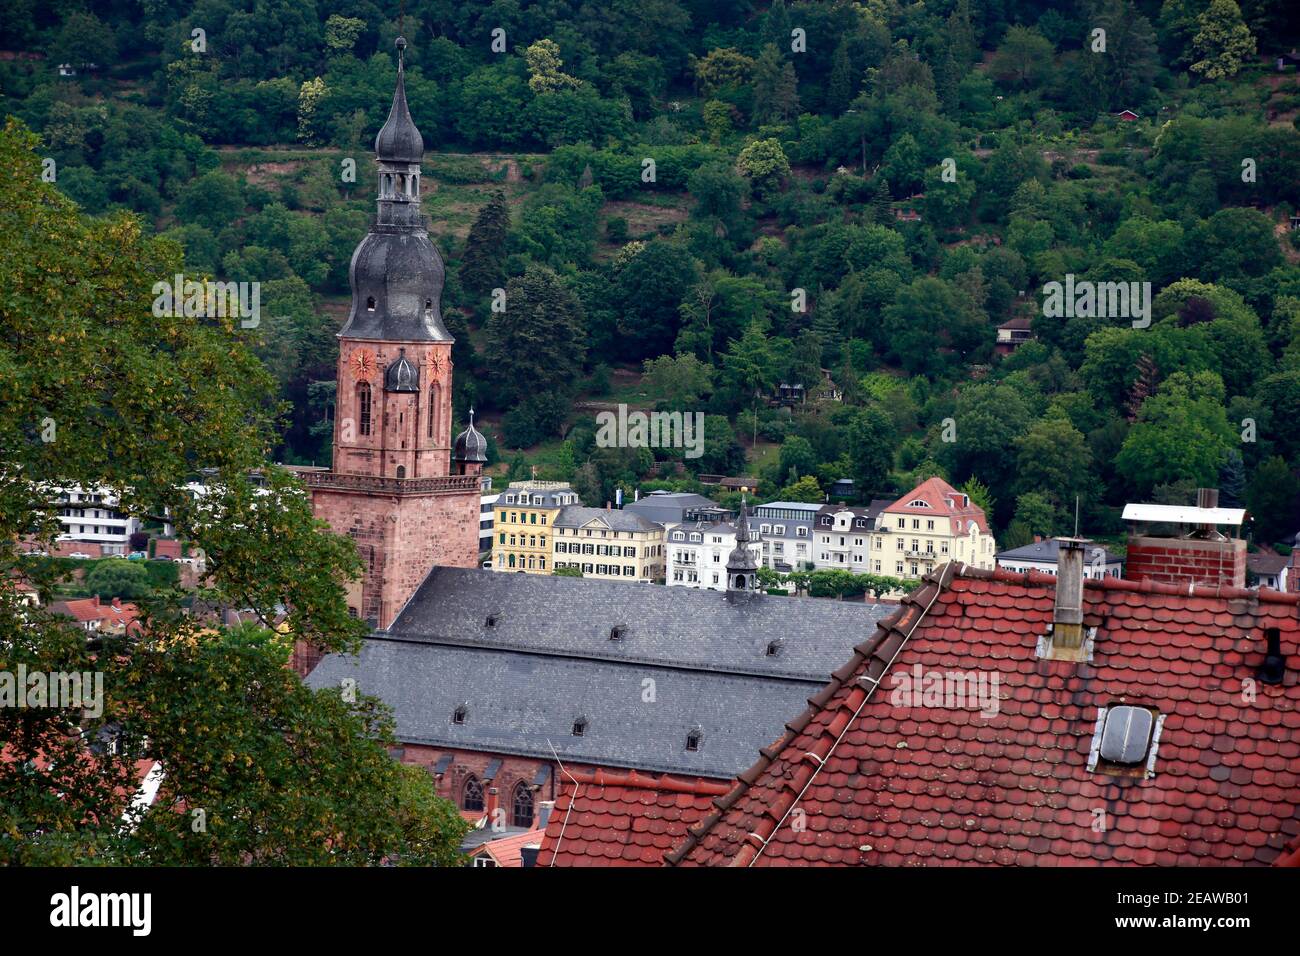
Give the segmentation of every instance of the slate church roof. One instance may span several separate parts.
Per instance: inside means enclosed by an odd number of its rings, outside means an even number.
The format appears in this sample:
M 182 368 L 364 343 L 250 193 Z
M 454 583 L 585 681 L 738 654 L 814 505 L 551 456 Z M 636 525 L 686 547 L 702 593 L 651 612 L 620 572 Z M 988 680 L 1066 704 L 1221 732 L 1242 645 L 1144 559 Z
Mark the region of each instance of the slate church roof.
M 781 736 L 783 726 L 893 607 L 840 601 L 763 596 L 743 604 L 732 604 L 719 592 L 557 576 L 505 574 L 475 569 L 435 568 L 389 630 L 372 635 L 357 657 L 326 656 L 307 679 L 311 687 L 337 686 L 343 677 L 355 677 L 362 692 L 378 696 L 394 708 L 398 738 L 404 742 L 538 757 L 590 764 L 710 777 L 730 777 L 751 764 L 753 752 Z M 688 750 L 687 736 L 698 732 L 699 747 Z M 452 714 L 463 705 L 465 721 L 456 724 Z M 581 737 L 572 733 L 579 718 L 586 722 Z

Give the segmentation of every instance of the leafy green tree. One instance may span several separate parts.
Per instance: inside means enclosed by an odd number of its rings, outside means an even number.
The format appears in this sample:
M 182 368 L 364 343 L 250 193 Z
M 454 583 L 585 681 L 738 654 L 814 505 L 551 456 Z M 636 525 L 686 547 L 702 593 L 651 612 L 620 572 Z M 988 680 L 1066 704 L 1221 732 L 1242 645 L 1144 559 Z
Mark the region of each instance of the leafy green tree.
M 787 122 L 798 113 L 799 105 L 796 76 L 793 64 L 782 57 L 776 46 L 770 44 L 764 46 L 755 64 L 754 73 L 754 119 L 758 124 Z
M 656 404 L 666 409 L 679 410 L 688 410 L 699 403 L 702 397 L 710 393 L 713 386 L 713 369 L 690 353 L 674 357 L 666 355 L 645 361 L 642 383 L 650 395 L 656 397 Z
M 528 83 L 529 88 L 536 94 L 545 94 L 568 88 L 575 88 L 582 84 L 574 77 L 562 72 L 563 61 L 560 57 L 560 46 L 552 40 L 543 38 L 533 43 L 525 50 L 524 57 L 530 77 Z
M 1034 423 L 1016 442 L 1018 487 L 1024 492 L 1038 492 L 1063 513 L 1073 513 L 1076 497 L 1086 505 L 1094 492 L 1094 479 L 1091 473 L 1091 453 L 1084 435 L 1064 417 L 1050 417 Z
M 242 216 L 244 209 L 244 197 L 240 182 L 224 172 L 214 170 L 195 179 L 185 186 L 178 197 L 176 211 L 178 216 L 187 223 L 197 223 L 216 233 L 225 228 Z
M 470 230 L 461 259 L 459 273 L 461 281 L 467 289 L 481 293 L 502 286 L 505 280 L 505 268 L 508 249 L 507 242 L 510 230 L 510 214 L 504 193 L 498 190 L 493 192 L 488 201 L 480 210 Z
M 585 350 L 585 333 L 577 303 L 553 271 L 543 266 L 532 265 L 523 275 L 512 278 L 507 285 L 504 311 L 491 313 L 486 328 L 485 357 L 493 369 L 497 384 L 494 394 L 500 404 L 509 407 L 523 397 L 538 394 L 546 396 L 549 403 L 556 404 L 554 393 L 567 393 L 580 374 Z
M 1223 507 L 1237 508 L 1244 507 L 1246 495 L 1246 482 L 1244 464 L 1241 453 L 1236 449 L 1230 449 L 1220 467 L 1218 486 L 1220 493 L 1219 505 Z
M 904 368 L 912 374 L 936 373 L 987 342 L 992 335 L 985 316 L 978 312 L 968 298 L 959 294 L 951 284 L 935 277 L 925 276 L 900 289 L 893 303 L 884 310 L 884 327 L 890 349 Z
M 1189 69 L 1211 81 L 1233 76 L 1238 72 L 1244 60 L 1255 53 L 1255 39 L 1242 19 L 1241 10 L 1235 0 L 1210 0 L 1209 4 L 1197 19 L 1197 30 L 1191 41 L 1192 62 Z
M 1262 429 L 1262 436 L 1271 441 L 1276 452 L 1289 461 L 1300 461 L 1300 420 L 1296 419 L 1300 412 L 1300 370 L 1293 369 L 1272 374 L 1260 379 L 1254 395 L 1258 406 L 1266 411 L 1267 420 Z
M 845 439 L 852 464 L 855 487 L 865 494 L 886 490 L 888 486 L 888 476 L 893 467 L 898 438 L 894 423 L 884 411 L 877 406 L 871 405 L 860 410 L 849 422 L 845 431 Z
M 961 485 L 961 489 L 971 500 L 977 506 L 988 516 L 993 515 L 996 502 L 993 497 L 988 486 L 981 482 L 978 477 L 973 476 Z
M 146 596 L 151 590 L 150 578 L 147 570 L 141 563 L 128 561 L 124 559 L 105 559 L 95 563 L 86 574 L 83 583 L 86 589 L 103 599 L 118 598 L 130 600 Z
M 650 242 L 618 269 L 612 284 L 618 313 L 619 346 L 628 359 L 641 359 L 670 352 L 677 337 L 681 321 L 680 306 L 698 275 L 695 262 L 683 246 L 675 242 L 658 240 Z
M 325 24 L 325 45 L 335 56 L 349 53 L 353 50 L 366 26 L 365 21 L 355 18 L 345 17 L 338 14 L 331 14 Z
M 1254 520 L 1254 528 L 1258 541 L 1269 543 L 1283 541 L 1290 544 L 1297 529 L 1297 500 L 1300 496 L 1300 482 L 1291 468 L 1281 456 L 1273 456 L 1260 463 L 1250 481 L 1247 496 L 1249 510 Z
M 113 29 L 92 13 L 75 11 L 68 14 L 52 45 L 51 52 L 55 63 L 68 63 L 78 70 L 93 65 L 104 68 L 116 61 L 117 45 Z
M 800 478 L 791 484 L 783 488 L 779 494 L 780 500 L 785 500 L 809 503 L 820 503 L 825 501 L 825 495 L 815 477 L 808 475 Z
M 1036 29 L 1013 25 L 1007 31 L 993 58 L 991 69 L 994 76 L 1012 88 L 1027 89 L 1039 87 L 1050 78 L 1055 57 L 1055 46 Z
M 1030 410 L 1019 392 L 1007 384 L 979 383 L 962 388 L 952 414 L 952 428 L 946 434 L 940 429 L 940 440 L 935 450 L 938 461 L 960 482 L 974 475 L 991 488 L 1013 487 L 1015 462 L 1008 452 L 1030 425 Z
M 496 63 L 480 67 L 466 76 L 461 87 L 460 108 L 456 117 L 457 132 L 470 144 L 477 147 L 497 148 L 514 146 L 522 141 L 525 136 L 518 119 L 524 114 L 530 94 L 527 83 L 521 73 L 521 62 L 514 58 L 504 63 Z
M 769 198 L 779 190 L 790 175 L 790 165 L 785 153 L 779 142 L 773 138 L 752 141 L 742 149 L 738 157 L 737 170 L 750 181 L 756 193 L 765 198 Z
M 717 219 L 730 234 L 739 230 L 744 215 L 743 206 L 749 195 L 749 182 L 723 163 L 711 163 L 701 166 L 692 172 L 688 181 L 688 189 L 696 201 L 695 215 L 704 218 Z
M 817 466 L 816 455 L 810 442 L 804 437 L 797 435 L 791 435 L 784 440 L 780 448 L 777 480 L 777 484 L 784 485 L 794 481 L 803 476 L 811 475 Z
M 698 59 L 692 58 L 692 66 L 697 87 L 704 96 L 711 97 L 723 88 L 747 85 L 752 78 L 755 66 L 754 60 L 732 48 L 724 48 L 711 49 L 704 57 Z
M 847 41 L 842 39 L 836 47 L 832 60 L 832 67 L 828 82 L 826 97 L 826 105 L 830 112 L 836 115 L 843 113 L 848 107 L 856 92 L 856 84 L 852 69 L 852 64 L 848 51 Z
M 705 419 L 703 450 L 702 456 L 696 459 L 687 459 L 687 464 L 701 474 L 737 475 L 742 473 L 746 465 L 745 453 L 738 441 L 733 427 L 724 415 L 707 415 Z
M 1157 394 L 1146 400 L 1116 459 L 1116 471 L 1141 492 L 1149 491 L 1155 484 L 1187 479 L 1209 488 L 1217 478 L 1219 465 L 1238 437 L 1227 421 L 1222 380 L 1214 372 L 1175 372 L 1162 383 Z

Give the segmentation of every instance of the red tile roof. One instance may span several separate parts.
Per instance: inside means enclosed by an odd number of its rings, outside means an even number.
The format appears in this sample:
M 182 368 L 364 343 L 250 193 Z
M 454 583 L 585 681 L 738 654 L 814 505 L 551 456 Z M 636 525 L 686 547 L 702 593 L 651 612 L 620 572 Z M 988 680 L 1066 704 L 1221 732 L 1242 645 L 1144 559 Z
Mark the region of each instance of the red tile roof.
M 685 835 L 687 828 L 708 813 L 712 800 L 730 791 L 729 783 L 717 780 L 603 770 L 587 771 L 575 770 L 562 773 L 563 786 L 549 820 L 537 866 L 661 866 L 664 854 Z
M 106 626 L 127 628 L 135 624 L 139 615 L 137 606 L 132 603 L 124 603 L 115 597 L 111 603 L 102 602 L 96 597 L 55 602 L 50 606 L 53 613 L 71 617 L 80 623 L 99 621 Z
M 522 850 L 524 846 L 540 842 L 544 831 L 540 829 L 534 829 L 500 838 L 480 845 L 469 855 L 473 856 L 488 855 L 499 867 L 522 868 Z
M 984 534 L 990 533 L 986 517 L 982 509 L 973 503 L 965 493 L 955 488 L 938 476 L 926 480 L 885 509 L 886 513 L 895 514 L 904 513 L 914 517 L 923 512 L 927 517 L 938 516 L 974 520 Z M 919 500 L 925 502 L 929 508 L 909 507 L 910 503 Z M 964 525 L 956 529 L 960 534 L 968 529 Z
M 1055 580 L 1049 575 L 946 566 L 879 626 L 809 705 L 666 860 L 683 865 L 924 865 L 1271 864 L 1300 832 L 1300 637 L 1296 595 L 1222 587 L 1180 586 L 1109 578 L 1085 582 L 1084 626 L 1097 627 L 1092 661 L 1083 663 L 1038 659 L 1035 646 L 1052 618 Z M 1164 716 L 1151 777 L 1118 777 L 1088 769 L 1100 706 L 1144 705 Z M 921 671 L 999 674 L 997 714 L 986 718 L 978 710 L 915 705 L 898 694 L 897 674 Z M 1278 627 L 1288 670 L 1282 685 L 1264 685 L 1256 676 L 1265 654 L 1264 627 Z

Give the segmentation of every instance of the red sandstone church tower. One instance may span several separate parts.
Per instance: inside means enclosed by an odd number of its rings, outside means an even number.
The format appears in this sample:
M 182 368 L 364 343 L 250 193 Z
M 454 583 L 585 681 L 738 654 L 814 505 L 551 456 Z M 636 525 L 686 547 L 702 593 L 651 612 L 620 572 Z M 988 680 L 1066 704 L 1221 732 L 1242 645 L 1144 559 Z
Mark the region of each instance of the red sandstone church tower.
M 398 77 L 390 115 L 377 137 L 378 209 L 372 227 L 355 250 L 350 267 L 351 309 L 340 339 L 332 470 L 303 476 L 312 490 L 315 515 L 355 540 L 366 568 L 361 587 L 348 596 L 351 609 L 378 628 L 387 629 L 434 565 L 472 567 L 478 565 L 480 480 L 486 444 L 471 422 L 452 447 L 452 339 L 442 322 L 439 303 L 446 269 L 429 235 L 419 206 L 423 142 L 406 105 L 402 56 L 407 41 L 398 37 Z

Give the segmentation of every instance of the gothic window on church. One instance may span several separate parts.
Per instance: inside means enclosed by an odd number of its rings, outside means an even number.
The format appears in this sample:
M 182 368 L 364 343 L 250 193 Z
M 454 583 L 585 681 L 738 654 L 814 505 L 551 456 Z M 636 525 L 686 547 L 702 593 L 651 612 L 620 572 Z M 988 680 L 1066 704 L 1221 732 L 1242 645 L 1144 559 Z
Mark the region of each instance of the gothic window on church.
M 357 388 L 359 431 L 361 435 L 366 436 L 371 435 L 371 388 L 369 383 L 361 382 Z
M 534 800 L 531 790 L 521 781 L 515 787 L 512 804 L 512 826 L 523 828 L 529 828 L 533 825 L 534 807 Z
M 465 782 L 462 793 L 462 808 L 469 811 L 483 811 L 485 806 L 483 786 L 476 776 L 469 776 Z
M 427 438 L 434 439 L 437 433 L 439 408 L 440 406 L 440 387 L 435 383 L 430 389 L 429 398 L 430 405 L 427 426 Z
M 406 469 L 404 465 L 398 465 L 396 468 L 396 477 L 399 479 L 404 479 L 406 476 Z

